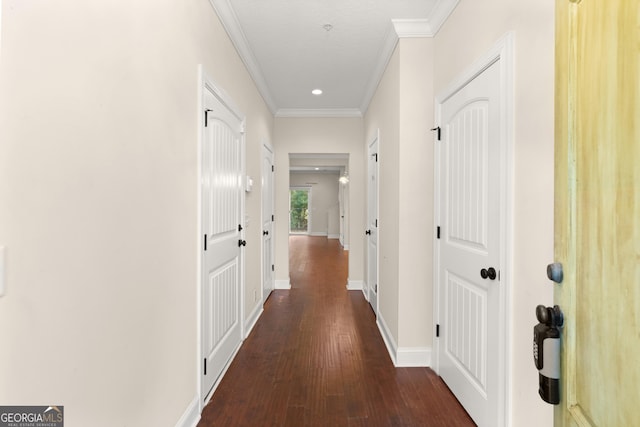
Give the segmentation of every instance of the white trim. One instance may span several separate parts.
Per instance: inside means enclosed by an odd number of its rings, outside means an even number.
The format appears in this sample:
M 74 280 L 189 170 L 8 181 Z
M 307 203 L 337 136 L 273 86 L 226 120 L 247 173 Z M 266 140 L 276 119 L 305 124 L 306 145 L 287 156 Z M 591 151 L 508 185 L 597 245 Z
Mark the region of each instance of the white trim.
M 282 290 L 287 290 L 291 289 L 290 279 L 288 278 L 285 280 L 280 280 L 276 279 L 274 282 L 275 289 Z
M 396 367 L 430 367 L 432 362 L 432 347 L 399 347 L 397 350 L 397 360 Z
M 347 290 L 362 290 L 363 288 L 363 283 L 365 283 L 361 280 L 353 280 L 349 279 L 347 280 L 347 284 L 346 286 Z
M 329 239 L 338 239 L 340 238 L 340 234 L 328 234 L 327 237 Z
M 236 15 L 230 3 L 230 0 L 209 0 L 239 55 L 246 67 L 257 88 L 272 114 L 276 112 L 277 108 L 269 88 L 246 38 Z
M 377 56 L 378 60 L 374 67 L 366 88 L 360 107 L 361 114 L 364 115 L 368 109 L 371 101 L 383 76 L 387 66 L 396 47 L 399 38 L 412 37 L 432 37 L 436 34 L 457 5 L 459 1 L 449 2 L 438 1 L 431 14 L 431 19 L 427 20 L 410 20 L 396 19 L 392 21 L 384 40 L 381 50 Z
M 306 234 L 310 235 L 308 236 L 321 237 L 326 237 L 328 236 L 327 232 L 310 232 Z M 296 233 L 290 233 L 293 234 L 298 234 Z
M 310 118 L 308 117 L 317 118 L 319 117 L 324 118 L 362 118 L 363 116 L 361 110 L 354 108 L 330 109 L 291 109 L 281 108 L 276 111 L 274 115 L 278 118 Z
M 187 407 L 183 414 L 177 422 L 175 426 L 178 427 L 196 427 L 201 417 L 198 402 L 200 397 L 195 396 L 191 403 Z
M 434 37 L 437 34 L 442 26 L 457 6 L 460 0 L 455 0 L 453 1 L 439 1 L 430 14 L 430 19 L 429 21 L 432 31 Z
M 366 112 L 381 80 L 394 51 L 398 41 L 398 37 L 392 25 L 390 25 L 384 40 L 381 50 L 377 56 L 378 60 L 374 66 L 373 71 L 366 87 L 362 101 L 360 105 L 360 110 L 364 116 Z
M 205 79 L 203 66 L 199 63 L 198 68 L 198 98 L 196 115 L 198 127 L 197 150 L 197 181 L 196 185 L 197 203 L 197 238 L 195 242 L 197 258 L 196 263 L 197 272 L 196 277 L 196 319 L 197 337 L 195 361 L 196 367 L 196 393 L 198 404 L 198 414 L 202 413 L 203 405 L 203 400 L 201 395 L 202 383 L 201 361 L 202 353 L 202 286 L 203 264 L 201 247 L 202 243 L 200 238 L 203 234 L 202 219 L 202 186 L 201 181 L 203 156 L 202 156 L 204 136 L 204 116 L 201 111 L 204 111 L 204 83 Z
M 494 63 L 500 61 L 500 92 L 501 96 L 500 139 L 500 164 L 505 166 L 500 170 L 500 216 L 504 218 L 500 232 L 501 253 L 500 258 L 500 285 L 498 322 L 496 326 L 498 335 L 498 348 L 499 384 L 498 397 L 500 418 L 496 422 L 497 426 L 510 426 L 512 410 L 512 351 L 511 347 L 513 330 L 510 319 L 512 310 L 511 297 L 511 288 L 513 284 L 513 182 L 514 158 L 514 56 L 515 32 L 508 32 L 482 57 L 474 63 L 435 98 L 436 123 L 441 123 L 441 105 L 468 83 Z M 434 325 L 440 323 L 440 305 L 439 248 L 438 241 L 434 239 L 434 310 Z M 435 177 L 434 186 L 434 226 L 440 225 L 440 210 L 439 199 L 441 182 L 439 178 L 439 161 L 436 160 L 434 170 Z M 434 370 L 439 373 L 439 340 L 433 333 Z M 434 158 L 439 160 L 440 152 L 438 144 Z
M 427 19 L 392 19 L 392 23 L 395 31 L 399 38 L 428 37 L 433 37 L 434 33 L 430 21 Z
M 364 297 L 367 302 L 369 302 L 368 295 L 368 285 L 366 281 L 363 281 L 362 292 Z
M 393 336 L 389 330 L 383 317 L 382 313 L 378 313 L 377 319 L 376 323 L 386 346 L 390 357 L 394 366 L 397 366 L 396 361 L 397 345 Z
M 245 321 L 245 334 L 243 335 L 243 339 L 246 339 L 259 319 L 264 310 L 262 303 L 258 303 L 252 312 L 249 316 Z
M 359 108 L 331 109 L 296 109 L 278 108 L 251 48 L 231 4 L 231 0 L 209 0 L 234 46 L 261 95 L 271 112 L 277 117 L 363 117 L 367 110 L 397 43 L 399 37 L 434 37 L 460 1 L 439 1 L 430 13 L 430 20 L 424 20 L 393 19 L 390 25 L 382 47 L 377 56 L 378 60 L 368 82 Z

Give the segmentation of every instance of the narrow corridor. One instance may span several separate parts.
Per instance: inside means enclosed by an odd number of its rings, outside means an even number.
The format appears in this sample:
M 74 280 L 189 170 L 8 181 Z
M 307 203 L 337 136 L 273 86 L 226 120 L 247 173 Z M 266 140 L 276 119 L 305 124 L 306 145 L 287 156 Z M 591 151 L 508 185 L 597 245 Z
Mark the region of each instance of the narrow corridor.
M 337 240 L 329 240 L 323 237 L 291 236 L 290 241 L 290 275 L 292 290 L 275 290 L 265 305 L 264 312 L 232 363 L 208 405 L 204 408 L 199 426 L 439 426 L 447 427 L 475 425 L 439 377 L 429 368 L 394 368 L 377 327 L 373 313 L 360 291 L 346 291 L 348 252 L 343 251 Z

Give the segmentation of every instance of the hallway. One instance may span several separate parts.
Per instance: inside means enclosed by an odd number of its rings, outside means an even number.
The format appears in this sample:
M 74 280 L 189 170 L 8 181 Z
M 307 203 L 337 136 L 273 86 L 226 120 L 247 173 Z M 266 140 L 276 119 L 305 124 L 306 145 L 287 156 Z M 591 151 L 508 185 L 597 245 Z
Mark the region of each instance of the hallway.
M 290 240 L 290 275 L 292 290 L 275 290 L 265 305 L 264 311 L 250 335 L 245 341 L 211 400 L 204 408 L 199 426 L 448 426 L 475 426 L 473 422 L 437 375 L 429 368 L 394 368 L 376 325 L 373 313 L 360 291 L 347 291 L 345 285 L 347 280 L 348 252 L 343 251 L 337 240 L 329 240 L 324 237 L 292 236 Z

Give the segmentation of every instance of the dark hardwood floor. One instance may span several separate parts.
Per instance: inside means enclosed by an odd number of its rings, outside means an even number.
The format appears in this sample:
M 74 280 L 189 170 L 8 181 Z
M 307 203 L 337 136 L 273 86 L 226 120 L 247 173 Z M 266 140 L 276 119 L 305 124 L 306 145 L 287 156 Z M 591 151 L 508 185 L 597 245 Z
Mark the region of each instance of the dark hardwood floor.
M 346 291 L 348 256 L 336 240 L 329 240 L 323 237 L 292 236 L 290 240 L 290 275 L 292 290 L 275 290 L 265 304 L 264 312 L 238 353 L 211 399 L 204 409 L 199 427 L 216 426 L 476 426 L 440 378 L 429 368 L 394 368 L 375 322 L 375 317 L 361 291 Z

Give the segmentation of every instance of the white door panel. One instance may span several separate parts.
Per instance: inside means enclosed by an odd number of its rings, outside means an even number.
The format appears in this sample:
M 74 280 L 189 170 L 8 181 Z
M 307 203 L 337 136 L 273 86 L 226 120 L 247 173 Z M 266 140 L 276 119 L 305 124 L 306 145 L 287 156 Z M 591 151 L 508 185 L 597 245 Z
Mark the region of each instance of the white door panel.
M 372 308 L 377 318 L 378 312 L 378 142 L 379 138 L 377 137 L 369 144 L 368 153 L 368 182 L 367 189 L 368 193 L 367 238 L 367 260 L 368 264 L 367 279 L 367 297 Z
M 242 238 L 241 230 L 242 218 L 242 122 L 211 90 L 205 90 L 204 101 L 206 111 L 206 122 L 203 132 L 202 163 L 202 226 L 204 235 L 202 293 L 202 354 L 204 366 L 202 372 L 202 396 L 206 397 L 242 340 L 241 310 L 242 260 L 239 242 Z
M 439 243 L 439 306 L 440 320 L 439 373 L 474 420 L 480 426 L 493 426 L 497 419 L 499 387 L 498 333 L 491 333 L 498 321 L 499 304 L 500 240 L 500 167 L 499 163 L 500 69 L 498 63 L 494 63 L 444 102 L 441 107 L 442 139 L 440 153 L 440 207 L 441 235 Z M 490 274 L 489 267 L 495 271 L 495 278 Z
M 273 178 L 274 172 L 273 168 L 274 162 L 274 156 L 273 152 L 266 144 L 263 148 L 262 171 L 262 234 L 263 240 L 262 244 L 263 248 L 263 302 L 266 300 L 274 288 L 274 257 L 273 253 L 274 243 L 273 237 L 274 233 L 273 218 L 274 220 L 273 197 Z

